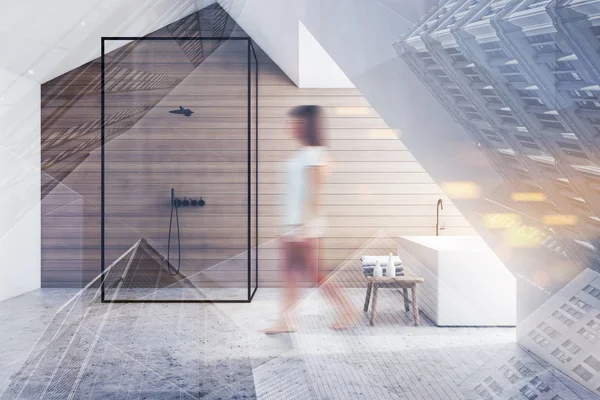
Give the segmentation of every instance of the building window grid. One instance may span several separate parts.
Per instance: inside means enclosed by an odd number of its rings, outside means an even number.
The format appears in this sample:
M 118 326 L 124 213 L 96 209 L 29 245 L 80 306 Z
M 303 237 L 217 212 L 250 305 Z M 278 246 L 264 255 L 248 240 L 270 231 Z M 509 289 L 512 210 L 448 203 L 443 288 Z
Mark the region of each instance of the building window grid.
M 600 332 L 600 323 L 597 322 L 593 319 L 591 319 L 586 325 L 590 328 L 594 330 L 595 331 Z
M 588 121 L 594 126 L 598 133 L 595 137 L 599 136 L 598 134 L 600 134 L 600 118 L 588 118 Z
M 556 312 L 553 312 L 552 316 L 567 326 L 572 326 L 574 322 L 574 321 L 569 318 L 560 312 L 558 311 L 554 311 Z
M 477 393 L 482 399 L 487 400 L 491 400 L 494 398 L 493 397 L 486 389 L 483 385 L 480 384 L 475 387 L 476 394 Z
M 513 113 L 507 110 L 494 110 L 494 111 L 502 121 L 512 125 L 520 125 L 516 118 L 515 118 Z
M 522 99 L 526 106 L 535 107 L 545 107 L 547 108 L 544 102 L 539 98 L 522 98 Z
M 468 59 L 456 48 L 452 47 L 450 48 L 446 48 L 445 50 L 448 56 L 450 56 L 455 63 L 458 62 L 468 62 Z
M 527 385 L 526 385 L 519 389 L 519 390 L 523 395 L 523 396 L 529 400 L 533 400 L 537 398 L 538 396 L 532 388 Z
M 571 96 L 571 97 L 578 101 L 596 100 L 600 99 L 598 95 L 595 92 L 587 90 L 573 90 L 568 92 Z
M 568 356 L 564 351 L 557 347 L 551 354 L 553 356 L 559 361 L 562 363 L 567 363 L 571 361 L 572 361 L 572 357 Z
M 561 346 L 570 352 L 571 354 L 576 355 L 581 349 L 581 347 L 571 341 L 572 340 L 567 339 L 566 341 L 561 344 Z
M 539 106 L 547 108 L 546 104 L 541 99 L 537 90 L 515 90 L 520 99 L 526 104 L 532 106 Z
M 496 96 L 483 96 L 487 104 L 490 104 L 503 105 L 502 99 L 501 101 L 500 98 Z
M 459 108 L 466 113 L 478 113 L 478 111 L 471 105 L 459 105 Z
M 584 362 L 597 372 L 600 372 L 600 361 L 591 355 L 585 359 Z
M 600 111 L 600 101 L 581 101 L 576 103 L 578 103 L 578 109 L 583 110 Z
M 480 43 L 481 49 L 486 53 L 487 57 L 491 60 L 505 58 L 509 58 L 505 51 L 501 48 L 500 42 L 496 41 L 494 42 L 488 42 Z
M 561 48 L 557 45 L 554 34 L 538 34 L 540 35 L 527 36 L 527 40 L 531 46 L 532 46 L 536 53 L 540 54 L 544 54 L 555 53 L 561 52 Z
M 531 370 L 515 357 L 514 356 L 509 360 L 509 364 L 513 366 L 522 376 L 529 376 L 533 374 L 533 371 Z
M 533 99 L 527 99 L 530 105 L 537 105 L 541 106 L 544 105 L 543 101 L 538 98 Z M 580 104 L 584 107 L 595 108 L 599 104 L 586 101 L 581 101 Z M 496 142 L 501 142 L 502 138 L 501 140 L 495 133 L 494 135 L 488 135 L 489 139 Z M 486 98 L 489 102 L 497 104 L 496 102 L 501 100 L 491 96 Z M 569 69 L 568 63 L 563 65 L 559 65 L 557 69 Z M 592 92 L 586 93 L 586 97 L 596 97 Z M 461 52 L 455 51 L 453 57 L 464 57 L 460 54 L 455 54 Z M 459 100 L 463 101 L 464 97 L 454 97 Z M 554 125 L 554 127 L 559 128 L 562 124 L 560 125 Z M 472 111 L 470 117 L 474 117 L 473 113 Z M 571 321 L 567 317 L 565 321 Z M 540 39 L 537 43 L 538 44 L 542 42 Z M 600 120 L 598 120 L 598 124 L 600 127 Z M 527 145 L 526 144 L 521 141 L 521 144 Z M 582 150 L 579 147 L 577 150 L 578 151 Z M 459 59 L 463 61 L 463 58 Z
M 503 65 L 498 67 L 501 73 L 521 73 L 520 70 L 517 65 L 509 64 L 511 65 Z
M 583 78 L 581 76 L 577 71 L 577 69 L 573 62 L 569 61 L 557 61 L 551 61 L 546 63 L 548 69 L 552 71 L 556 78 L 557 82 L 582 82 Z
M 525 136 L 521 134 L 515 134 L 515 139 L 516 137 L 522 147 L 529 150 L 535 150 L 536 153 L 540 153 L 541 149 L 531 137 Z
M 512 384 L 513 384 L 519 380 L 521 378 L 517 374 L 513 372 L 511 368 L 507 366 L 504 366 L 502 373 L 507 380 Z
M 538 377 L 540 376 L 535 376 L 530 382 L 530 384 L 534 386 L 540 393 L 546 393 L 550 391 L 550 387 L 542 381 L 543 380 Z
M 576 67 L 572 62 L 566 61 L 547 62 L 549 68 L 555 73 L 556 79 L 560 82 L 579 82 L 584 81 L 576 71 Z M 588 99 L 597 99 L 597 97 L 593 92 L 589 91 L 582 92 L 582 91 L 575 90 L 570 92 L 572 98 L 579 100 L 578 105 L 579 109 L 594 110 L 600 110 L 600 101 L 591 101 Z M 532 44 L 547 44 L 554 40 L 554 35 L 550 34 L 545 34 L 528 37 L 528 41 Z M 540 98 L 532 98 L 528 96 L 523 96 L 525 91 L 518 91 L 525 103 L 532 106 L 546 106 Z M 544 127 L 558 129 L 564 129 L 564 126 L 551 118 L 539 118 L 539 114 L 538 117 Z M 573 152 L 568 150 L 564 152 L 568 155 L 586 159 L 588 158 L 579 147 Z M 592 120 L 590 122 L 600 136 L 600 118 L 596 125 Z
M 596 336 L 584 328 L 580 328 L 577 332 L 579 334 L 587 340 L 591 342 L 593 342 L 596 340 Z
M 535 143 L 535 141 L 531 136 L 527 136 L 523 134 L 525 133 L 520 131 L 519 132 L 514 134 L 515 136 L 520 142 Z
M 504 77 L 508 82 L 513 83 L 527 83 L 531 84 L 523 74 L 519 67 L 516 65 L 511 64 L 509 65 L 502 65 L 497 67 L 497 69 Z
M 595 101 L 591 101 L 588 99 L 599 99 L 593 92 L 585 91 L 586 92 L 573 91 L 573 99 L 577 101 L 581 108 L 590 109 L 600 109 L 600 102 Z M 528 96 L 522 100 L 529 100 L 529 105 L 544 105 L 543 101 L 538 98 Z M 569 326 L 574 322 L 559 312 L 558 314 L 564 318 L 562 320 L 560 317 L 554 316 L 559 320 Z M 497 103 L 501 101 L 495 96 L 483 96 L 487 101 L 489 103 Z M 600 325 L 595 322 L 591 321 L 587 324 L 593 329 L 596 330 Z M 571 360 L 571 358 L 557 348 L 556 350 L 560 351 L 560 357 L 566 357 L 567 362 Z M 590 294 L 597 298 L 600 293 L 600 290 L 596 289 L 596 291 Z M 569 347 L 574 350 L 574 354 L 580 350 L 574 346 Z M 581 318 L 580 313 L 570 314 L 578 318 Z M 507 375 L 513 379 L 517 376 L 515 374 Z M 561 396 L 554 396 L 553 399 L 559 400 Z M 599 364 L 596 359 L 593 365 L 598 366 Z M 581 80 L 578 76 L 573 79 L 576 80 Z M 567 69 L 566 66 L 562 66 L 561 69 Z M 497 137 L 497 136 L 494 132 L 492 136 Z M 596 121 L 600 126 L 600 120 Z M 600 393 L 600 386 L 598 390 Z M 565 362 L 562 359 L 561 362 Z M 565 321 L 570 321 L 566 323 Z
M 465 114 L 470 118 L 468 119 L 477 120 L 482 120 L 482 118 L 480 114 L 476 112 L 465 112 Z
M 424 63 L 426 67 L 427 66 L 436 64 L 436 63 L 432 56 L 427 52 L 417 52 L 418 53 L 415 53 L 417 58 L 419 58 L 423 64 Z
M 539 329 L 551 338 L 554 339 L 558 337 L 559 333 L 545 322 L 543 322 L 539 324 L 537 328 Z
M 573 91 L 576 95 L 572 96 L 575 100 L 579 100 L 580 107 L 590 109 L 596 109 L 600 108 L 600 103 L 592 101 L 588 99 L 597 99 L 597 96 L 593 92 L 585 91 L 587 92 Z M 543 106 L 544 104 L 541 99 L 531 96 L 522 96 L 523 100 L 529 101 L 529 105 L 536 105 Z M 496 96 L 483 96 L 487 101 L 489 103 L 496 103 L 500 101 Z M 557 318 L 566 325 L 570 326 L 573 322 L 565 316 L 560 313 L 559 314 L 563 316 L 564 320 L 569 321 L 569 323 L 566 323 L 558 317 Z M 568 313 L 579 319 L 581 314 L 576 312 L 575 314 Z M 567 65 L 566 64 L 555 69 L 567 69 Z M 460 55 L 455 56 L 451 58 L 458 57 L 462 57 L 459 60 L 463 61 L 464 56 Z M 580 76 L 575 77 L 571 75 L 574 80 L 580 80 Z M 492 136 L 499 140 L 497 134 L 493 133 Z M 600 120 L 598 120 L 598 124 L 600 127 Z M 556 119 L 551 117 L 550 120 Z M 558 399 L 561 397 L 554 396 Z M 575 352 L 579 351 L 577 348 Z M 566 80 L 571 78 L 566 78 Z M 456 58 L 455 61 L 458 61 Z
M 478 72 L 474 67 L 463 67 L 465 68 L 460 68 L 460 69 L 467 78 L 470 81 L 476 83 L 486 83 Z
M 600 289 L 592 285 L 587 284 L 583 289 L 583 291 L 596 298 L 600 300 Z M 599 316 L 600 318 L 600 313 Z
M 495 142 L 495 144 L 504 144 L 505 140 L 494 131 L 487 129 L 480 129 L 481 133 L 483 133 L 485 137 L 491 141 Z
M 521 74 L 519 73 L 502 73 L 502 74 L 508 82 L 513 83 L 528 83 L 527 79 Z
M 493 377 L 490 376 L 484 380 L 484 382 L 488 387 L 490 389 L 499 396 L 503 395 L 504 390 Z
M 533 113 L 544 127 L 565 130 L 564 126 L 559 122 L 557 117 L 555 115 L 542 113 Z
M 575 296 L 572 296 L 569 301 L 571 303 L 575 305 L 579 308 L 587 312 L 591 310 L 592 310 L 592 306 Z
M 590 380 L 593 376 L 594 375 L 580 364 L 574 368 L 573 372 L 586 382 Z
M 583 78 L 576 72 L 555 72 L 556 80 L 561 83 L 568 82 L 579 82 L 583 81 Z

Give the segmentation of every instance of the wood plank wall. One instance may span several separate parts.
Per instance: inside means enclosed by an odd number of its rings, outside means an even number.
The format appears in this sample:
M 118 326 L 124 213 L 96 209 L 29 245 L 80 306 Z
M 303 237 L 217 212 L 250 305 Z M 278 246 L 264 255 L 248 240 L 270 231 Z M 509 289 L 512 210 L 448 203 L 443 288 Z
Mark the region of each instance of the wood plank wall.
M 98 150 L 100 145 L 100 59 L 91 62 L 42 85 L 42 287 L 81 287 L 96 276 L 100 269 L 100 159 Z M 106 86 L 107 95 L 106 136 L 108 142 L 129 130 L 208 56 L 219 46 L 220 42 L 213 40 L 187 42 L 175 39 L 182 37 L 207 36 L 230 36 L 236 25 L 222 9 L 215 4 L 153 33 L 154 36 L 173 37 L 171 44 L 171 58 L 167 59 L 149 50 L 142 41 L 126 45 L 107 55 L 108 66 Z
M 115 259 L 143 236 L 159 253 L 166 255 L 170 212 L 169 197 L 172 186 L 180 197 L 203 198 L 208 204 L 203 208 L 180 209 L 180 225 L 182 241 L 182 272 L 198 287 L 242 286 L 246 283 L 247 199 L 247 101 L 246 50 L 244 42 L 227 41 L 199 63 L 190 62 L 189 50 L 170 42 L 137 44 L 134 51 L 110 56 L 115 73 L 122 74 L 129 70 L 144 71 L 152 82 L 161 82 L 165 87 L 131 87 L 107 94 L 107 115 L 114 115 L 115 134 L 106 146 L 106 183 L 107 261 Z M 286 130 L 286 114 L 290 107 L 301 104 L 323 105 L 327 118 L 328 148 L 335 163 L 325 187 L 323 200 L 329 226 L 323 244 L 322 268 L 333 270 L 365 243 L 382 231 L 385 235 L 434 235 L 437 199 L 445 199 L 443 215 L 447 235 L 471 235 L 475 232 L 401 142 L 401 133 L 391 130 L 355 89 L 298 89 L 264 53 L 258 50 L 260 64 L 259 95 L 259 204 L 260 286 L 280 286 L 280 267 L 277 237 L 282 216 L 281 198 L 283 181 L 282 164 L 298 147 Z M 73 160 L 58 172 L 48 173 L 46 195 L 43 200 L 43 286 L 82 286 L 99 273 L 100 218 L 99 213 L 99 150 L 84 148 L 68 153 Z M 43 137 L 61 136 L 70 130 L 81 132 L 81 121 L 98 119 L 98 96 L 87 94 L 78 98 L 62 117 L 43 129 Z M 71 102 L 77 93 L 66 91 L 43 104 L 44 119 Z M 194 111 L 191 118 L 168 113 L 181 105 Z M 69 85 L 69 78 L 62 77 L 51 85 L 44 85 L 44 94 L 56 89 L 56 85 Z M 49 148 L 43 151 L 46 158 L 61 149 Z M 85 76 L 97 74 L 97 69 L 86 69 Z

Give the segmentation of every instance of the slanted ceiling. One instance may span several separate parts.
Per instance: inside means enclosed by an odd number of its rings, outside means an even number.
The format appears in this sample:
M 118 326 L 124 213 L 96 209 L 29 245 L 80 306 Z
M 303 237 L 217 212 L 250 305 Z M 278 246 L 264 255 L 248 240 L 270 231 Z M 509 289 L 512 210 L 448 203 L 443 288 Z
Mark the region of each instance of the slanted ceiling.
M 92 1 L 70 0 L 45 1 L 40 0 L 26 0 L 12 3 L 4 7 L 0 16 L 0 51 L 5 55 L 11 55 L 0 59 L 0 90 L 7 103 L 12 97 L 11 85 L 20 77 L 39 83 L 43 83 L 99 57 L 102 36 L 143 36 L 182 18 L 204 7 L 208 2 L 200 0 L 155 0 L 150 2 L 142 0 L 121 1 L 109 0 L 96 0 Z M 126 43 L 114 43 L 110 50 Z

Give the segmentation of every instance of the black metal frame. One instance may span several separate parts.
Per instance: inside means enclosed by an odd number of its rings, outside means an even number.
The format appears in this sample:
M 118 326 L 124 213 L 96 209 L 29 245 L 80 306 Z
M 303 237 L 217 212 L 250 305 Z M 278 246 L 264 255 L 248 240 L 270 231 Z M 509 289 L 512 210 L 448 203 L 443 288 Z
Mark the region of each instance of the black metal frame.
M 170 37 L 101 37 L 101 44 L 101 303 L 251 303 L 258 288 L 258 88 L 259 62 L 251 39 L 247 37 L 180 37 L 176 38 Z M 228 40 L 247 41 L 248 99 L 248 122 L 247 126 L 248 136 L 248 168 L 247 172 L 248 192 L 248 244 L 247 248 L 248 260 L 248 294 L 247 299 L 241 300 L 127 300 L 106 300 L 105 295 L 105 190 L 105 42 L 114 40 L 141 41 L 155 41 L 208 40 L 219 40 L 223 42 Z M 255 274 L 256 282 L 253 290 L 251 277 L 252 269 L 252 231 L 251 227 L 252 219 L 252 187 L 251 183 L 252 169 L 251 153 L 252 119 L 252 56 L 255 62 L 255 125 L 255 205 Z

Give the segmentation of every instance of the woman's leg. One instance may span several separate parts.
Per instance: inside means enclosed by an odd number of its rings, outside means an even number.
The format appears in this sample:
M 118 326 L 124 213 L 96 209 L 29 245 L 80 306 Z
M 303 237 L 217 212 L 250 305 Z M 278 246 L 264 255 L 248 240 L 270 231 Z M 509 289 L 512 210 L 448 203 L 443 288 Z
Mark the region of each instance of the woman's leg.
M 283 290 L 282 311 L 278 322 L 271 328 L 264 331 L 265 334 L 271 334 L 289 332 L 293 332 L 295 329 L 288 324 L 285 319 L 285 314 L 292 309 L 298 299 L 298 291 L 294 267 L 298 260 L 299 249 L 297 243 L 282 238 L 281 249 L 282 270 Z
M 323 269 L 319 267 L 319 262 L 324 259 L 323 254 L 324 252 L 320 245 L 318 238 L 311 238 L 307 243 L 307 249 L 306 254 L 309 254 L 309 263 L 311 267 L 309 269 L 312 279 L 316 278 L 317 284 L 323 290 L 327 297 L 335 307 L 337 314 L 336 322 L 330 326 L 333 329 L 345 329 L 355 325 L 359 321 L 360 315 L 359 311 L 352 305 L 350 299 L 341 287 L 331 279 L 327 279 L 327 275 Z

